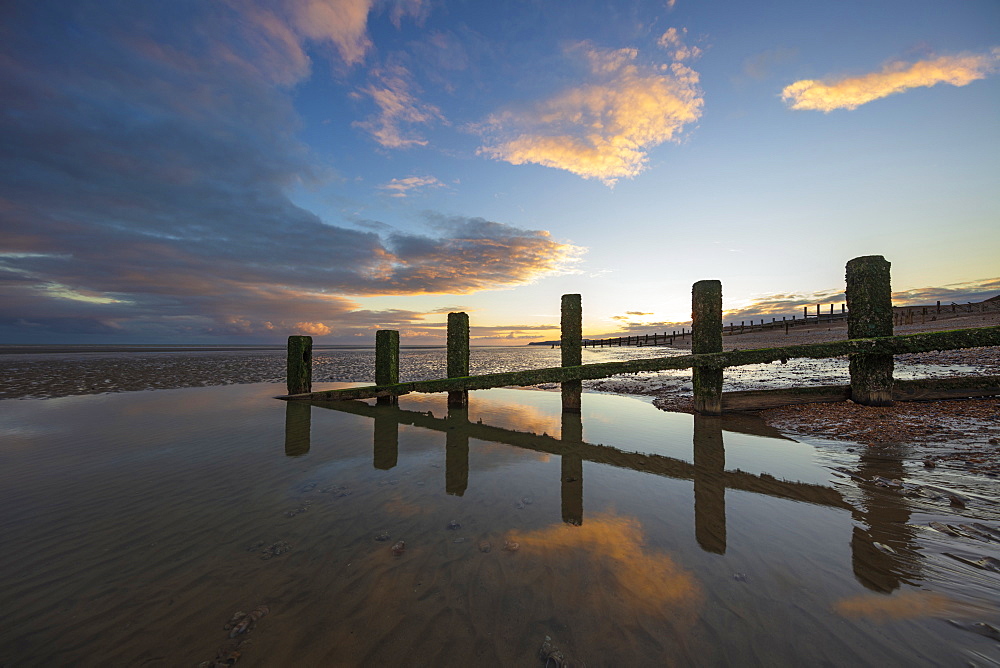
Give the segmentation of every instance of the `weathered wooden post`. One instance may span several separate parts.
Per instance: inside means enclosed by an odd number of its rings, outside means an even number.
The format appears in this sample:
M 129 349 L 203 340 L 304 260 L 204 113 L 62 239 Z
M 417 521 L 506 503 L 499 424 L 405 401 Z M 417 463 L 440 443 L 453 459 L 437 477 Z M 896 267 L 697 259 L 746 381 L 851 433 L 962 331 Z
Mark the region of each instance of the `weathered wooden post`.
M 469 347 L 470 334 L 468 314 L 463 312 L 448 313 L 447 328 L 447 378 L 469 377 L 469 362 L 470 358 Z M 466 407 L 468 403 L 468 390 L 463 390 L 448 392 L 448 406 L 457 408 Z
M 703 280 L 694 284 L 692 290 L 692 353 L 697 354 L 722 352 L 722 288 L 720 280 Z M 708 415 L 721 415 L 721 401 L 723 378 L 723 368 L 710 368 L 695 366 L 693 372 L 694 408 L 697 413 Z
M 288 394 L 298 394 L 311 392 L 312 342 L 312 336 L 288 336 L 287 351 L 287 373 L 286 377 Z
M 399 380 L 399 332 L 395 330 L 376 330 L 375 364 L 375 385 L 381 385 L 397 384 Z M 395 405 L 399 402 L 397 396 L 377 397 L 377 405 Z
M 580 366 L 582 362 L 582 352 L 581 348 L 582 334 L 582 303 L 580 294 L 564 294 L 561 299 L 561 363 L 562 367 Z M 565 381 L 561 383 L 562 401 L 562 410 L 565 412 L 580 413 L 581 407 L 582 381 Z
M 848 339 L 893 336 L 893 313 L 891 301 L 890 264 L 883 256 L 865 256 L 851 259 L 846 266 L 846 289 L 848 309 Z M 851 385 L 851 397 L 854 402 L 870 406 L 892 406 L 892 394 L 894 361 L 892 354 L 850 354 L 849 368 Z

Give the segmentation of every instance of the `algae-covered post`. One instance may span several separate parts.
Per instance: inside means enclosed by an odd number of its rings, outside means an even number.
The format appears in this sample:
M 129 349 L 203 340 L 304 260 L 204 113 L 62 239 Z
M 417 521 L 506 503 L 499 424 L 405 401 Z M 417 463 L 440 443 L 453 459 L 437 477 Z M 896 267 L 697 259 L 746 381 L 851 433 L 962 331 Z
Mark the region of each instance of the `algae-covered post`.
M 890 263 L 882 256 L 865 256 L 851 259 L 846 266 L 846 292 L 848 311 L 848 339 L 893 336 L 893 311 L 891 301 L 890 274 Z M 892 406 L 892 394 L 894 361 L 892 354 L 879 354 L 857 353 L 850 355 L 849 368 L 852 400 L 857 403 L 870 406 Z
M 376 335 L 375 360 L 375 382 L 377 386 L 397 384 L 399 380 L 399 332 L 395 330 L 377 330 Z M 377 404 L 384 405 L 394 405 L 398 403 L 398 397 L 394 396 L 377 397 Z
M 582 366 L 582 302 L 580 294 L 564 294 L 561 299 L 561 363 L 563 367 Z M 578 380 L 561 382 L 562 400 L 562 411 L 577 413 L 581 410 L 582 383 Z
M 447 328 L 447 378 L 469 377 L 469 316 L 463 312 L 448 313 Z M 468 406 L 468 390 L 463 390 L 448 392 L 448 406 L 459 408 Z
M 692 354 L 715 353 L 722 351 L 722 289 L 721 282 L 717 280 L 703 280 L 694 284 L 692 290 Z M 694 407 L 696 412 L 707 415 L 720 415 L 722 410 L 721 404 L 723 373 L 722 367 L 715 366 L 710 367 L 694 366 L 693 371 L 693 383 Z
M 293 335 L 288 337 L 287 352 L 287 388 L 288 394 L 311 393 L 312 342 L 312 336 L 303 336 Z

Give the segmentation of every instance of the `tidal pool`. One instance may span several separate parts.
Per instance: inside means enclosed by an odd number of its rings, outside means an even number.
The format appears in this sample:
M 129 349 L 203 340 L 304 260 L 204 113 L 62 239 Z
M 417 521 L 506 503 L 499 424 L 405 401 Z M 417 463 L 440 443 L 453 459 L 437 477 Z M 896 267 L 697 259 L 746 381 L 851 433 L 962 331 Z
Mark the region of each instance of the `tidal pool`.
M 240 666 L 466 665 L 543 666 L 540 649 L 557 650 L 573 665 L 998 665 L 998 641 L 975 630 L 1000 626 L 998 573 L 968 567 L 944 554 L 996 555 L 996 544 L 958 545 L 926 527 L 935 520 L 997 524 L 989 509 L 970 509 L 968 517 L 859 482 L 834 470 L 844 464 L 859 477 L 907 477 L 901 463 L 858 455 L 835 461 L 815 448 L 783 437 L 750 417 L 711 418 L 665 413 L 637 398 L 585 393 L 582 416 L 561 414 L 559 393 L 504 389 L 473 392 L 468 410 L 447 409 L 444 395 L 403 396 L 397 407 L 360 402 L 288 403 L 276 400 L 282 385 L 257 384 L 0 402 L 0 610 L 0 665 L 195 665 L 238 650 Z M 224 627 L 235 611 L 269 610 L 248 632 L 231 639 Z

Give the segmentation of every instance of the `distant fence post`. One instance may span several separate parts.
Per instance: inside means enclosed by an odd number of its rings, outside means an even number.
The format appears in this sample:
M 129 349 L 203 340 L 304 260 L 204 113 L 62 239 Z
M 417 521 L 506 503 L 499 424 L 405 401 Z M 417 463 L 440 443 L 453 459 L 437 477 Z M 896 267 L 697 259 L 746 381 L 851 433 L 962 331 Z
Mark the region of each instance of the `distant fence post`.
M 722 288 L 720 280 L 703 280 L 694 284 L 692 290 L 692 353 L 697 354 L 722 352 Z M 697 413 L 708 415 L 721 415 L 721 401 L 723 378 L 723 368 L 709 368 L 694 366 L 693 373 L 694 408 Z
M 461 312 L 448 313 L 447 328 L 447 378 L 469 377 L 469 330 L 469 317 L 467 313 Z M 448 392 L 448 406 L 456 408 L 466 407 L 468 403 L 468 390 L 463 390 Z
M 848 339 L 893 336 L 893 312 L 891 300 L 890 273 L 890 263 L 882 256 L 865 256 L 851 259 L 846 266 L 846 290 L 848 309 Z M 894 361 L 892 355 L 878 354 L 851 354 L 849 366 L 852 400 L 857 403 L 870 406 L 891 406 Z
M 390 385 L 399 383 L 399 332 L 395 330 L 376 330 L 375 359 L 375 385 Z M 377 397 L 377 405 L 396 405 L 399 397 L 393 396 Z
M 561 363 L 562 367 L 578 366 L 582 364 L 582 302 L 580 294 L 564 294 L 561 299 Z M 562 410 L 565 412 L 580 413 L 581 407 L 582 381 L 565 381 L 561 383 L 562 401 Z
M 288 336 L 287 351 L 287 368 L 286 377 L 288 394 L 298 394 L 311 392 L 312 346 L 312 336 Z

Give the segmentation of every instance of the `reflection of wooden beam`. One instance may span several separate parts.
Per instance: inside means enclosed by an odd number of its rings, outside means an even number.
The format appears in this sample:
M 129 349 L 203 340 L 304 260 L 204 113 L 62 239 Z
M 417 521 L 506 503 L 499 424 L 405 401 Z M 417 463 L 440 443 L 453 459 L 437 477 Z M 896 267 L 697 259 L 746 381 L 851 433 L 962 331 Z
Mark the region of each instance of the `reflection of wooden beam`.
M 374 443 L 373 464 L 376 469 L 388 470 L 397 466 L 398 456 L 398 422 L 385 415 L 376 415 L 374 419 Z
M 460 420 L 433 417 L 429 414 L 386 406 L 373 406 L 360 402 L 349 401 L 317 402 L 313 406 L 374 418 L 378 414 L 390 415 L 400 423 L 448 433 L 451 427 L 463 430 L 467 437 L 558 455 L 577 455 L 583 460 L 672 478 L 694 480 L 695 468 L 691 462 L 659 455 L 623 451 L 610 446 L 589 444 L 584 442 L 568 443 L 550 436 L 512 430 Z M 851 507 L 835 489 L 819 485 L 781 480 L 767 474 L 756 475 L 737 470 L 721 473 L 727 488 L 821 505 L 851 509 Z
M 725 555 L 727 542 L 725 491 L 725 454 L 720 417 L 695 415 L 693 434 L 695 533 L 697 541 L 704 551 Z
M 838 402 L 851 398 L 850 385 L 822 386 L 728 392 L 722 394 L 723 409 L 728 411 L 757 410 L 795 404 L 827 402 Z M 892 401 L 947 399 L 1000 395 L 1000 376 L 980 376 L 976 377 L 958 377 L 939 379 L 893 380 Z
M 692 368 L 696 366 L 719 368 L 771 362 L 796 358 L 827 358 L 850 354 L 897 354 L 1000 345 L 1000 326 L 865 339 L 857 339 L 769 348 L 611 362 L 500 373 L 404 383 L 382 386 L 367 386 L 288 395 L 279 398 L 286 399 L 320 401 L 362 399 L 407 394 L 413 392 L 430 393 L 485 389 L 506 386 L 527 386 L 545 383 L 606 378 L 618 374 Z
M 468 424 L 468 409 L 458 406 L 451 406 L 448 410 L 448 420 L 449 426 L 445 429 L 446 437 L 445 473 L 446 479 L 446 494 L 462 497 L 468 486 L 469 460 L 469 438 L 468 431 L 462 426 Z

